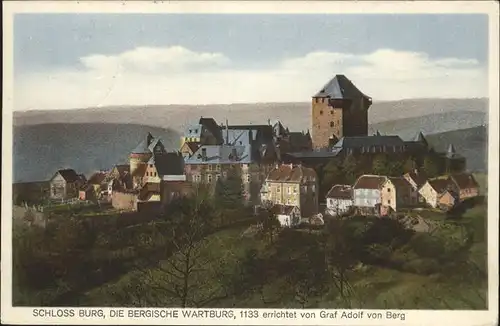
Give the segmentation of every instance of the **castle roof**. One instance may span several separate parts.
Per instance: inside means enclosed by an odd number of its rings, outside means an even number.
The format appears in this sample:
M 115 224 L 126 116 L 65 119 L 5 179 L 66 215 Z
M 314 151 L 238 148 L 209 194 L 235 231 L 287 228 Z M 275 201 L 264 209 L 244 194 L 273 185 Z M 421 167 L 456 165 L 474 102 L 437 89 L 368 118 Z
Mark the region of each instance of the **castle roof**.
M 375 135 L 373 136 L 349 136 L 343 137 L 332 147 L 339 149 L 343 149 L 350 148 L 352 149 L 357 148 L 377 146 L 404 146 L 404 142 L 399 136 Z
M 315 95 L 312 97 L 328 97 L 332 99 L 356 99 L 361 97 L 370 98 L 364 94 L 344 75 L 340 74 L 341 75 L 336 75 Z
M 90 184 L 94 184 L 98 185 L 102 184 L 105 180 L 107 176 L 107 174 L 103 172 L 96 172 L 88 179 L 88 183 Z
M 152 153 L 154 149 L 158 144 L 162 145 L 161 140 L 159 137 L 153 137 L 149 132 L 147 136 L 143 141 L 142 141 L 133 149 L 131 153 L 134 154 L 143 154 Z
M 412 188 L 411 185 L 405 178 L 401 177 L 390 177 L 389 176 L 388 181 L 389 179 L 396 189 L 397 190 L 402 190 L 406 188 L 408 190 Z
M 166 152 L 168 153 L 157 154 L 152 156 L 148 162 L 148 164 L 152 164 L 154 165 L 159 176 L 172 175 L 184 175 L 184 159 L 180 153 L 176 152 Z
M 418 188 L 419 188 L 427 182 L 427 175 L 423 172 L 418 171 L 414 171 L 406 174 L 410 179 L 414 181 Z
M 251 163 L 251 146 L 247 144 L 239 146 L 231 145 L 201 145 L 198 149 L 191 157 L 185 158 L 185 164 L 231 164 L 240 163 L 247 164 Z
M 415 142 L 420 142 L 427 143 L 427 141 L 424 136 L 422 132 L 418 132 L 413 140 Z

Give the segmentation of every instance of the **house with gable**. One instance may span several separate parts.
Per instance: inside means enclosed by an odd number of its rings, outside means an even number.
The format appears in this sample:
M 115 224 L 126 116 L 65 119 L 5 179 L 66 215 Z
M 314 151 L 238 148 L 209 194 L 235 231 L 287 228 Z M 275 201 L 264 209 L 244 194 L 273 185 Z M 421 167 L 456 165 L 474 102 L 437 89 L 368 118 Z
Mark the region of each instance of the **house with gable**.
M 353 186 L 353 192 L 354 206 L 359 213 L 364 214 L 371 214 L 380 215 L 380 208 L 382 200 L 381 192 L 382 190 L 382 186 L 387 182 L 388 178 L 384 176 L 372 175 L 361 175 L 356 181 Z
M 261 189 L 261 203 L 264 205 L 276 205 L 297 206 L 300 211 L 301 217 L 309 217 L 318 213 L 318 180 L 316 172 L 312 169 L 300 165 L 286 164 L 278 164 L 269 173 Z
M 129 158 L 130 173 L 132 181 L 132 188 L 137 189 L 143 187 L 143 181 L 148 164 L 149 160 L 155 155 L 160 155 L 166 153 L 164 145 L 159 137 L 155 137 L 150 133 L 148 133 L 145 139 L 138 144 L 131 152 Z
M 276 217 L 282 227 L 293 227 L 299 225 L 301 221 L 301 212 L 298 206 L 294 205 L 288 205 L 276 204 L 271 207 L 271 211 Z
M 458 199 L 458 195 L 455 186 L 452 181 L 448 178 L 435 178 L 429 180 L 420 188 L 419 192 L 424 199 L 427 204 L 433 208 L 442 207 L 453 207 Z
M 332 216 L 340 216 L 349 212 L 353 205 L 353 189 L 351 185 L 347 185 L 335 184 L 328 192 L 326 196 L 326 200 L 327 206 L 326 213 Z
M 462 201 L 479 196 L 479 185 L 472 174 L 463 172 L 465 173 L 455 173 L 449 175 L 450 180 L 454 185 L 455 192 L 458 194 L 459 201 Z
M 78 173 L 72 169 L 62 169 L 57 171 L 49 181 L 50 187 L 50 199 L 63 199 L 76 198 L 78 197 L 80 188 L 84 185 L 86 181 L 84 176 Z
M 418 203 L 418 193 L 406 179 L 402 177 L 388 177 L 381 187 L 381 215 L 386 215 L 391 212 L 395 212 L 402 208 L 415 207 Z

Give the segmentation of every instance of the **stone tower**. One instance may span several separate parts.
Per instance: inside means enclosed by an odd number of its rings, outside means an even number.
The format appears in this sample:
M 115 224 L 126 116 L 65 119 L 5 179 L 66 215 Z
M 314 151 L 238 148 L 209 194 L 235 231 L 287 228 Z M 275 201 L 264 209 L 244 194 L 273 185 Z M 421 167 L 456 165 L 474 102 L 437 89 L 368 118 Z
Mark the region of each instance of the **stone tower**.
M 129 158 L 130 172 L 133 177 L 135 172 L 141 164 L 146 164 L 153 154 L 150 148 L 155 139 L 149 132 L 145 139 L 130 153 Z
M 350 80 L 343 75 L 335 75 L 318 93 L 312 97 L 312 141 L 314 149 L 320 149 L 327 148 L 332 139 L 340 139 L 345 136 L 367 136 L 368 132 L 368 110 L 372 103 L 371 98 L 362 93 Z

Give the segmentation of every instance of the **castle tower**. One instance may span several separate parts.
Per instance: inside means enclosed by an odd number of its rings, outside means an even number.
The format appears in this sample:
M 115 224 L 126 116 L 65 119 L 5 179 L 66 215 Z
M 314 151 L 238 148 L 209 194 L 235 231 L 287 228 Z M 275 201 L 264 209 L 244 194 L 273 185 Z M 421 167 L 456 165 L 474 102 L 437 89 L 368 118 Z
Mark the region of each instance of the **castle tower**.
M 142 164 L 146 164 L 152 156 L 153 154 L 149 147 L 154 140 L 154 138 L 149 132 L 147 136 L 129 155 L 130 174 L 133 176 L 138 167 Z
M 312 140 L 314 149 L 320 149 L 328 147 L 332 134 L 335 138 L 340 139 L 345 136 L 366 136 L 368 133 L 368 110 L 372 103 L 371 98 L 365 95 L 348 79 L 343 75 L 336 75 L 333 79 L 328 82 L 317 94 L 312 97 Z

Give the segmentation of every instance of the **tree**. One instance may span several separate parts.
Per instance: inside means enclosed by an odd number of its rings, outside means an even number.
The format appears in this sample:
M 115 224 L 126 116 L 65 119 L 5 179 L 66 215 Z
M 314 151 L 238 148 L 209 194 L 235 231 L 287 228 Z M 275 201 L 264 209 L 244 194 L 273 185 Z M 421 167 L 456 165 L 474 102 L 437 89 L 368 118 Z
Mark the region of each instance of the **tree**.
M 387 156 L 384 154 L 380 154 L 376 155 L 372 163 L 372 173 L 378 175 L 388 175 L 389 173 L 389 162 Z
M 438 166 L 436 160 L 433 156 L 429 155 L 424 158 L 423 167 L 424 172 L 431 178 L 437 176 L 439 172 L 438 170 Z
M 225 178 L 221 177 L 217 182 L 215 188 L 215 200 L 217 207 L 226 210 L 238 209 L 242 207 L 243 203 L 243 183 L 241 178 L 241 174 L 236 167 L 231 167 L 226 171 L 227 175 Z
M 158 234 L 159 228 L 154 228 L 149 234 L 144 236 L 144 242 L 163 240 L 168 244 L 166 255 L 157 265 L 150 269 L 147 264 L 137 267 L 143 276 L 143 283 L 159 295 L 167 297 L 174 305 L 182 307 L 201 307 L 227 295 L 221 287 L 211 288 L 201 277 L 207 273 L 208 264 L 212 263 L 211 256 L 203 250 L 206 245 L 207 237 L 213 229 L 213 205 L 209 196 L 198 194 L 194 196 L 178 198 L 172 202 L 169 208 L 170 214 L 162 221 L 155 221 L 155 223 L 166 226 L 161 230 L 162 234 Z M 151 303 L 156 305 L 161 304 L 161 301 Z
M 264 235 L 268 237 L 270 243 L 273 243 L 274 239 L 274 236 L 277 232 L 281 226 L 279 222 L 275 212 L 274 213 L 272 204 L 268 204 L 261 209 L 259 213 L 259 221 L 262 227 L 262 231 Z
M 352 291 L 348 277 L 348 272 L 353 269 L 358 260 L 359 253 L 357 251 L 359 245 L 359 241 L 347 226 L 346 220 L 339 218 L 328 221 L 325 230 L 325 257 L 328 268 L 331 273 L 333 283 L 339 292 L 342 299 L 348 301 L 350 296 L 349 292 Z
M 348 154 L 345 158 L 342 165 L 342 169 L 344 173 L 346 179 L 346 183 L 353 184 L 357 177 L 357 170 L 358 162 L 354 156 L 353 154 Z
M 323 172 L 322 187 L 325 191 L 325 195 L 328 190 L 335 184 L 340 184 L 344 182 L 344 177 L 342 167 L 337 160 L 332 160 L 324 167 Z
M 413 172 L 417 167 L 416 161 L 411 157 L 408 157 L 408 158 L 405 162 L 403 166 L 403 170 L 405 174 L 406 173 Z

